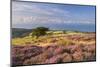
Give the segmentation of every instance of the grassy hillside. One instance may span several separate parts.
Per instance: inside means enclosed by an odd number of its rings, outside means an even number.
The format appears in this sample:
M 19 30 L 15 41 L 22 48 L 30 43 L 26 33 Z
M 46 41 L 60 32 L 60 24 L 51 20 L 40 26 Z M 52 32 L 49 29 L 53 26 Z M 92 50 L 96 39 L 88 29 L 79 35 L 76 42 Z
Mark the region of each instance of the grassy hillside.
M 17 35 L 13 38 L 12 39 L 12 64 L 15 65 L 23 65 L 40 64 L 46 64 L 59 63 L 72 62 L 89 61 L 95 61 L 96 59 L 96 43 L 95 38 L 96 38 L 95 36 L 96 34 L 92 32 L 88 33 L 90 32 L 83 32 L 67 31 L 53 31 L 49 30 L 51 31 L 46 31 L 46 35 L 40 36 L 38 38 L 34 36 L 32 36 L 32 30 L 26 30 L 29 32 L 27 32 L 23 30 L 21 31 L 21 30 L 16 30 L 18 31 L 14 31 L 18 33 L 18 32 L 22 31 L 21 32 L 23 32 Z M 23 35 L 25 36 L 22 36 Z
M 21 45 L 19 46 L 31 45 L 42 46 L 51 45 L 52 43 L 63 45 L 72 44 L 70 43 L 81 44 L 83 43 L 86 44 L 84 43 L 88 44 L 95 43 L 95 33 L 86 33 L 78 32 L 66 31 L 64 34 L 63 31 L 47 31 L 47 33 L 46 31 L 47 35 L 41 36 L 38 38 L 32 36 L 32 33 L 26 34 L 28 35 L 23 37 L 19 38 L 21 37 L 13 38 L 12 41 L 12 45 Z

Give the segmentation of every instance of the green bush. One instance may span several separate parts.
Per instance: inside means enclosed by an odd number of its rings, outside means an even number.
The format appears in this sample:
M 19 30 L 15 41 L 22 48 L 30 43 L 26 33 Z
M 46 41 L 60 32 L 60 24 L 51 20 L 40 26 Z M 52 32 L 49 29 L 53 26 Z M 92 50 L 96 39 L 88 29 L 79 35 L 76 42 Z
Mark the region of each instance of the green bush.
M 36 36 L 38 38 L 40 36 L 46 35 L 46 31 L 50 30 L 49 29 L 44 27 L 37 27 L 37 28 L 33 30 L 32 35 L 32 36 Z

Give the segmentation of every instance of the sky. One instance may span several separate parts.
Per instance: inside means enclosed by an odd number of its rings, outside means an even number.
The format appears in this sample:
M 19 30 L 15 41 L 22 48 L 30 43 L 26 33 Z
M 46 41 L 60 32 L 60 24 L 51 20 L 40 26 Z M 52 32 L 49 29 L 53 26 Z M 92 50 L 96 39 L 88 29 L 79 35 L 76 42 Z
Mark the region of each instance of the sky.
M 46 3 L 42 3 L 28 2 L 24 2 L 12 1 L 12 27 L 15 28 L 32 28 L 40 26 L 48 25 L 48 26 L 64 24 L 94 24 L 95 26 L 95 6 L 84 6 L 80 5 L 64 4 L 60 4 Z

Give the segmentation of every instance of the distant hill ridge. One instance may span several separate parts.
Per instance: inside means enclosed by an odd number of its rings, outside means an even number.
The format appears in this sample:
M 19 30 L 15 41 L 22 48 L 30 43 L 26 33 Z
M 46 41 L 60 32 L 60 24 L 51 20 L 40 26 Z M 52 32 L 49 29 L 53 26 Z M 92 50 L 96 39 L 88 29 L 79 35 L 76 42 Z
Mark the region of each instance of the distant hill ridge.
M 19 28 L 12 28 L 12 38 L 20 37 L 24 37 L 29 35 L 31 33 L 33 33 L 31 32 L 35 29 L 31 29 Z M 69 31 L 70 32 L 71 31 L 72 33 L 72 31 L 73 30 L 49 30 L 52 31 Z M 94 33 L 96 32 L 82 32 L 84 33 Z M 74 31 L 73 32 L 81 32 L 83 31 Z
M 29 29 L 19 28 L 12 28 L 12 38 L 19 37 L 23 37 L 29 35 L 29 33 L 31 33 L 33 29 Z

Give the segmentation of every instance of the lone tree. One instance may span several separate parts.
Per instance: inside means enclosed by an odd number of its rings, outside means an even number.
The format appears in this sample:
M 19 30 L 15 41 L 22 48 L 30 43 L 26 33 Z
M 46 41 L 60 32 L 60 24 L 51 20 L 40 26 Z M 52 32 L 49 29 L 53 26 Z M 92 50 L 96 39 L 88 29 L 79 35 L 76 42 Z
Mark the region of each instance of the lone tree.
M 32 36 L 36 36 L 38 38 L 40 36 L 46 35 L 46 31 L 50 30 L 49 29 L 45 27 L 37 27 L 37 28 L 33 30 L 32 35 Z
M 65 32 L 67 31 L 63 30 L 63 34 L 67 33 Z

